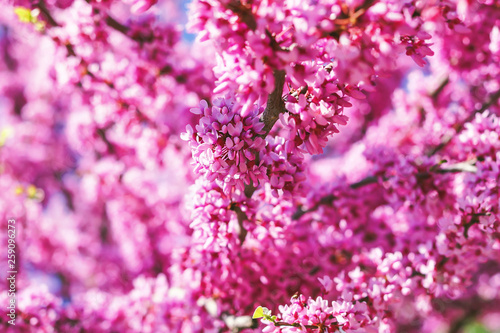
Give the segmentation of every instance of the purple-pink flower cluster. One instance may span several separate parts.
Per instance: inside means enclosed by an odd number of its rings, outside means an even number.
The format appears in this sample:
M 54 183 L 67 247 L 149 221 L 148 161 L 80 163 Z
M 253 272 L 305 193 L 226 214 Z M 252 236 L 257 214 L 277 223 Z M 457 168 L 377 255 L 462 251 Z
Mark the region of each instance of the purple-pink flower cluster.
M 494 0 L 425 1 L 353 0 L 282 1 L 192 0 L 188 19 L 178 2 L 169 0 L 36 0 L 3 1 L 0 16 L 0 192 L 0 244 L 7 245 L 7 220 L 16 219 L 16 318 L 13 326 L 4 308 L 12 299 L 5 284 L 0 289 L 0 331 L 9 332 L 402 332 L 499 331 L 500 285 L 500 101 L 500 12 Z M 5 258 L 0 260 L 0 279 L 10 269 Z M 185 21 L 190 31 L 199 33 L 195 41 L 182 29 Z
M 259 119 L 259 108 L 255 107 L 254 111 L 244 118 L 233 109 L 233 102 L 229 99 L 216 99 L 210 109 L 206 101 L 200 101 L 200 108 L 192 108 L 191 113 L 203 115 L 194 131 L 192 127 L 188 124 L 187 132 L 183 134 L 183 138 L 190 143 L 196 165 L 193 171 L 198 174 L 204 175 L 208 181 L 217 183 L 223 190 L 228 195 L 236 190 L 243 191 L 246 185 L 261 183 L 267 176 L 263 160 L 257 160 L 258 152 L 265 147 L 265 141 L 262 137 L 264 124 Z

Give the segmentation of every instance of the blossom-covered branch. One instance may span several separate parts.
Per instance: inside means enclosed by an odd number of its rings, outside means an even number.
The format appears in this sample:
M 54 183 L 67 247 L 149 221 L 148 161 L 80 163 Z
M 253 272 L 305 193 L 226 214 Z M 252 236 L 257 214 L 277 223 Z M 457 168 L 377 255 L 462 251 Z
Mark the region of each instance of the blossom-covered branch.
M 173 0 L 47 0 L 43 1 L 3 0 L 0 23 L 0 225 L 6 230 L 0 241 L 12 244 L 14 220 L 16 258 L 0 260 L 0 271 L 7 272 L 12 264 L 17 272 L 15 289 L 0 289 L 0 304 L 16 304 L 0 317 L 1 332 L 258 332 L 454 332 L 471 329 L 498 330 L 500 299 L 500 166 L 500 92 L 500 8 L 491 0 L 446 1 L 332 0 L 306 1 L 192 0 L 188 12 Z

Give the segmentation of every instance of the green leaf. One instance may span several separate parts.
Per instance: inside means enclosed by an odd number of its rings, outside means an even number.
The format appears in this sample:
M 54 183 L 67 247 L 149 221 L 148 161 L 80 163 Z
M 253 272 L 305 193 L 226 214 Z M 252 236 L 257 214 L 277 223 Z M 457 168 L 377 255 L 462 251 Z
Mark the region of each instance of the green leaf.
M 262 306 L 258 306 L 255 310 L 253 315 L 252 318 L 254 319 L 263 318 L 264 316 L 264 308 Z
M 0 147 L 2 147 L 10 136 L 12 136 L 13 131 L 12 128 L 5 128 L 0 131 Z
M 470 323 L 464 328 L 463 332 L 466 333 L 490 333 L 490 331 L 480 323 L 476 321 Z
M 23 7 L 16 7 L 14 10 L 15 14 L 17 15 L 19 20 L 22 22 L 28 23 L 32 22 L 32 19 L 31 10 L 27 8 Z
M 39 31 L 43 31 L 45 27 L 45 22 L 42 21 L 38 19 L 38 17 L 40 13 L 40 9 L 36 8 L 32 10 L 28 8 L 22 7 L 15 7 L 14 11 L 15 13 L 18 17 L 19 21 L 24 23 L 33 24 L 36 30 Z

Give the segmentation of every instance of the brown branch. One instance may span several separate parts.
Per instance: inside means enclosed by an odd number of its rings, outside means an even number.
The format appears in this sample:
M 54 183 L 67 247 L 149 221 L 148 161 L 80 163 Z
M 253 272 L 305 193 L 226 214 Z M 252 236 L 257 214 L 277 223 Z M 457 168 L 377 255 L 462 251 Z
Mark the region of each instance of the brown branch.
M 131 28 L 121 23 L 108 14 L 106 14 L 105 23 L 111 28 L 112 28 L 121 33 L 127 37 L 137 42 L 142 43 L 150 43 L 154 41 L 154 36 L 153 34 L 147 35 L 137 34 L 139 35 L 129 34 Z
M 252 30 L 254 31 L 257 27 L 257 23 L 254 16 L 249 7 L 245 7 L 239 0 L 234 0 L 236 1 L 232 1 L 226 5 L 226 8 L 234 12 L 241 20 L 243 22 Z
M 476 160 L 469 160 L 471 161 L 457 163 L 439 168 L 431 170 L 433 172 L 441 174 L 448 173 L 467 172 L 472 173 L 476 173 L 477 171 L 477 167 L 473 164 L 475 164 Z
M 47 8 L 45 2 L 43 1 L 41 1 L 34 5 L 34 7 L 39 9 L 42 14 L 43 14 L 47 21 L 51 26 L 60 26 L 52 16 Z
M 235 203 L 232 203 L 230 209 L 233 210 L 236 214 L 237 218 L 239 227 L 240 228 L 239 232 L 238 237 L 240 241 L 240 246 L 242 245 L 248 233 L 248 232 L 245 227 L 244 228 L 243 222 L 249 220 L 248 217 L 245 212 L 243 212 L 241 208 Z
M 355 189 L 360 188 L 367 185 L 377 183 L 379 178 L 380 177 L 374 176 L 369 176 L 357 182 L 350 185 L 348 186 L 352 189 Z
M 128 37 L 128 33 L 130 29 L 130 28 L 122 24 L 116 20 L 112 17 L 108 15 L 107 14 L 105 21 L 108 26 L 120 32 Z
M 336 198 L 336 197 L 330 194 L 323 197 L 313 206 L 307 210 L 303 210 L 301 206 L 297 210 L 292 216 L 292 220 L 298 220 L 304 215 L 310 212 L 316 211 L 321 205 L 331 205 Z M 350 189 L 355 189 L 363 187 L 367 185 L 374 184 L 378 182 L 379 178 L 378 176 L 369 176 L 359 181 L 349 185 Z
M 440 84 L 431 94 L 430 97 L 435 100 L 436 99 L 437 99 L 440 94 L 444 89 L 450 81 L 448 75 Z
M 285 70 L 275 70 L 273 73 L 275 81 L 275 87 L 272 93 L 268 96 L 266 108 L 262 117 L 261 121 L 265 123 L 264 132 L 266 133 L 261 136 L 265 138 L 279 118 L 279 114 L 285 112 L 285 107 L 282 96 L 283 94 L 283 89 L 285 81 Z M 255 30 L 257 26 L 254 15 L 252 13 L 250 8 L 243 5 L 239 0 L 235 0 L 227 4 L 226 7 L 235 13 L 251 30 Z M 266 29 L 266 34 L 270 40 L 271 46 L 274 50 L 285 51 L 287 50 L 282 50 L 272 34 Z
M 468 237 L 469 229 L 474 225 L 479 223 L 480 222 L 479 217 L 482 216 L 490 216 L 490 214 L 488 213 L 474 213 L 476 214 L 472 214 L 469 222 L 464 224 L 464 230 L 463 232 L 464 238 L 468 239 Z
M 154 39 L 153 35 L 149 36 L 137 35 L 139 36 L 133 36 L 129 35 L 130 27 L 127 26 L 121 23 L 108 14 L 106 12 L 105 17 L 105 23 L 110 27 L 114 29 L 135 41 L 142 43 L 143 42 L 152 42 Z M 94 13 L 100 13 L 100 9 L 98 8 L 93 6 Z M 91 1 L 89 0 L 85 0 L 88 4 L 92 5 Z
M 448 331 L 448 333 L 456 333 L 460 332 L 462 328 L 478 315 L 479 311 L 477 308 L 471 308 L 463 315 L 456 321 L 451 325 Z
M 67 57 L 76 57 L 76 55 L 73 45 L 69 43 L 65 44 L 65 45 L 67 52 Z
M 339 16 L 332 22 L 336 25 L 335 30 L 325 33 L 323 37 L 331 36 L 337 40 L 339 39 L 342 33 L 357 24 L 361 18 L 369 9 L 372 6 L 378 1 L 376 0 L 367 0 L 362 4 L 355 8 L 349 8 L 347 4 L 343 3 L 341 5 L 341 12 Z
M 54 18 L 51 14 L 46 5 L 44 1 L 40 1 L 34 5 L 34 8 L 38 8 L 45 18 L 48 23 L 53 27 L 57 27 L 61 26 Z M 73 45 L 69 43 L 64 44 L 67 52 L 67 57 L 76 56 L 75 50 Z
M 441 150 L 448 145 L 451 140 L 464 129 L 465 125 L 473 120 L 476 114 L 480 114 L 487 110 L 488 108 L 499 100 L 500 96 L 500 90 L 499 90 L 491 95 L 489 100 L 485 103 L 478 109 L 472 112 L 467 118 L 453 126 L 455 133 L 451 134 L 445 136 L 439 145 L 430 150 L 427 154 L 428 157 L 432 156 Z
M 292 220 L 297 220 L 304 215 L 308 213 L 316 210 L 322 205 L 329 205 L 333 203 L 333 201 L 337 198 L 333 195 L 331 194 L 321 198 L 314 206 L 307 210 L 303 210 L 302 207 L 298 207 L 297 211 L 292 215 Z
M 265 124 L 263 129 L 264 133 L 259 137 L 265 138 L 269 133 L 278 119 L 280 114 L 286 111 L 284 102 L 282 97 L 285 80 L 285 70 L 275 70 L 274 73 L 275 83 L 275 87 L 272 93 L 268 95 L 267 105 L 262 116 L 260 120 Z M 244 193 L 247 198 L 252 198 L 251 197 L 257 188 L 251 181 L 251 184 L 245 186 Z M 256 157 L 256 162 L 258 162 L 258 153 Z
M 260 121 L 265 124 L 263 129 L 264 133 L 260 137 L 265 138 L 271 130 L 278 119 L 280 114 L 286 111 L 282 96 L 285 80 L 285 71 L 281 70 L 275 70 L 274 73 L 275 83 L 275 87 L 272 93 L 268 97 L 267 104 Z M 242 245 L 248 232 L 244 227 L 243 221 L 248 220 L 247 215 L 242 211 L 240 207 L 234 205 L 230 208 L 236 212 L 240 229 L 239 238 Z M 257 187 L 252 182 L 244 187 L 244 193 L 247 198 L 251 198 Z M 258 161 L 258 152 L 255 160 Z
M 283 89 L 285 81 L 285 70 L 275 70 L 273 74 L 275 81 L 275 87 L 272 93 L 268 95 L 267 105 L 261 120 L 265 124 L 263 137 L 267 136 L 277 120 L 279 119 L 279 114 L 285 112 L 285 107 L 282 96 L 283 94 Z M 244 5 L 238 0 L 230 1 L 226 6 L 226 8 L 234 12 L 251 30 L 255 30 L 258 27 L 254 16 L 251 10 L 251 8 Z M 287 51 L 281 48 L 269 30 L 266 30 L 266 35 L 270 40 L 270 44 L 273 50 L 280 51 Z
M 275 326 L 282 327 L 286 326 L 289 327 L 300 327 L 300 324 L 292 324 L 285 322 L 277 322 L 276 321 Z M 320 327 L 316 325 L 315 325 L 304 325 L 304 327 L 310 329 L 315 329 Z
M 477 167 L 473 164 L 477 161 L 472 160 L 467 162 L 461 162 L 439 168 L 435 167 L 431 167 L 429 171 L 419 172 L 415 175 L 418 178 L 426 178 L 430 177 L 432 173 L 438 174 L 453 173 L 466 172 L 473 173 L 477 172 Z M 316 211 L 321 205 L 331 205 L 336 198 L 334 195 L 330 194 L 323 197 L 313 206 L 307 210 L 303 210 L 301 206 L 298 207 L 296 211 L 292 216 L 292 220 L 298 220 L 304 215 L 310 212 Z M 367 185 L 378 183 L 379 179 L 382 177 L 382 180 L 388 180 L 388 177 L 377 176 L 369 176 L 357 182 L 351 184 L 348 186 L 352 189 L 357 189 L 363 187 Z
M 266 137 L 271 130 L 278 119 L 280 114 L 286 111 L 284 102 L 282 97 L 285 80 L 285 70 L 275 70 L 274 73 L 275 84 L 275 88 L 271 94 L 269 94 L 266 107 L 261 119 L 261 121 L 265 123 L 264 130 L 265 134 L 262 135 L 262 137 Z
M 73 200 L 73 196 L 69 189 L 64 185 L 62 177 L 62 172 L 58 171 L 54 171 L 53 174 L 55 178 L 60 184 L 60 189 L 67 202 L 68 207 L 71 211 L 75 211 L 74 201 Z
M 102 140 L 103 140 L 106 145 L 107 148 L 110 154 L 116 154 L 116 151 L 113 145 L 108 139 L 106 136 L 106 134 L 105 129 L 99 128 L 98 127 L 96 131 L 98 135 Z

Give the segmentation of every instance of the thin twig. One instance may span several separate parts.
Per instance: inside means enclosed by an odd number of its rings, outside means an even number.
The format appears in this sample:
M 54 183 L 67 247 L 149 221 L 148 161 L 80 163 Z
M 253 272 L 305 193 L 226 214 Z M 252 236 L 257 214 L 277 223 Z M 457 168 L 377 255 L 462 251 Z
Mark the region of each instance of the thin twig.
M 278 119 L 280 114 L 286 112 L 285 105 L 283 99 L 283 91 L 285 80 L 285 70 L 275 70 L 274 73 L 275 83 L 275 87 L 272 93 L 268 95 L 267 104 L 263 114 L 260 121 L 264 123 L 263 133 L 260 137 L 265 138 L 269 133 Z M 253 183 L 245 186 L 244 193 L 247 198 L 252 198 L 251 197 L 257 188 Z M 258 156 L 256 156 L 256 161 L 258 161 Z
M 374 176 L 369 176 L 357 182 L 352 184 L 349 186 L 351 189 L 355 189 L 360 188 L 367 185 L 377 183 L 379 178 L 380 177 Z
M 284 102 L 283 101 L 283 91 L 285 80 L 285 70 L 274 70 L 275 87 L 272 93 L 268 96 L 266 108 L 262 116 L 261 121 L 265 123 L 264 130 L 265 134 L 261 135 L 264 137 L 269 133 L 278 119 L 280 114 L 286 111 Z
M 431 167 L 429 171 L 419 172 L 415 175 L 418 178 L 426 178 L 430 177 L 432 173 L 438 174 L 453 173 L 466 172 L 473 173 L 477 172 L 477 167 L 473 164 L 477 161 L 472 160 L 471 161 L 463 162 L 456 163 L 451 165 L 438 168 Z M 323 197 L 313 206 L 307 210 L 303 210 L 302 207 L 298 207 L 296 211 L 292 216 L 292 220 L 298 220 L 304 215 L 311 212 L 315 211 L 322 205 L 331 205 L 336 198 L 336 197 L 330 194 Z M 351 184 L 348 186 L 352 189 L 356 189 L 372 184 L 376 184 L 382 178 L 384 181 L 390 178 L 380 176 L 369 176 L 357 182 Z
M 467 118 L 453 126 L 455 133 L 447 135 L 443 139 L 440 144 L 435 147 L 427 153 L 428 157 L 432 156 L 448 145 L 451 140 L 464 129 L 465 125 L 473 120 L 476 114 L 480 114 L 487 110 L 488 108 L 499 100 L 500 96 L 500 90 L 498 90 L 489 97 L 491 98 L 478 109 L 472 112 Z
M 448 331 L 448 333 L 456 333 L 460 332 L 463 327 L 473 319 L 476 317 L 479 312 L 480 311 L 476 308 L 471 308 L 463 315 L 456 321 L 451 325 Z
M 107 14 L 105 21 L 108 26 L 120 32 L 128 37 L 128 33 L 130 29 L 130 28 L 122 24 L 116 20 L 112 17 L 108 15 Z
M 52 26 L 60 26 L 55 20 L 52 16 L 47 8 L 45 2 L 43 1 L 39 1 L 34 7 L 40 9 L 40 11 L 45 17 L 48 23 Z
M 242 245 L 245 239 L 248 232 L 244 226 L 243 222 L 248 220 L 248 217 L 237 204 L 233 203 L 230 208 L 232 210 L 236 213 L 237 218 L 239 227 L 240 228 L 239 232 L 238 237 L 240 241 L 240 245 Z
M 430 95 L 431 98 L 433 99 L 437 99 L 440 94 L 444 89 L 446 86 L 450 81 L 448 75 L 440 84 Z
M 244 6 L 239 0 L 229 2 L 226 6 L 226 8 L 229 9 L 235 13 L 241 20 L 243 22 L 252 30 L 256 30 L 257 26 L 257 23 L 253 14 L 250 8 Z
M 67 202 L 68 208 L 72 211 L 76 210 L 75 209 L 75 208 L 73 200 L 73 196 L 69 189 L 64 185 L 62 177 L 62 172 L 58 171 L 54 171 L 53 174 L 57 181 L 58 182 L 60 183 L 60 187 L 61 191 Z
M 99 128 L 98 127 L 96 131 L 98 135 L 102 140 L 103 140 L 106 145 L 109 152 L 109 153 L 114 154 L 116 154 L 116 151 L 113 145 L 108 139 L 106 136 L 106 134 L 105 129 Z

